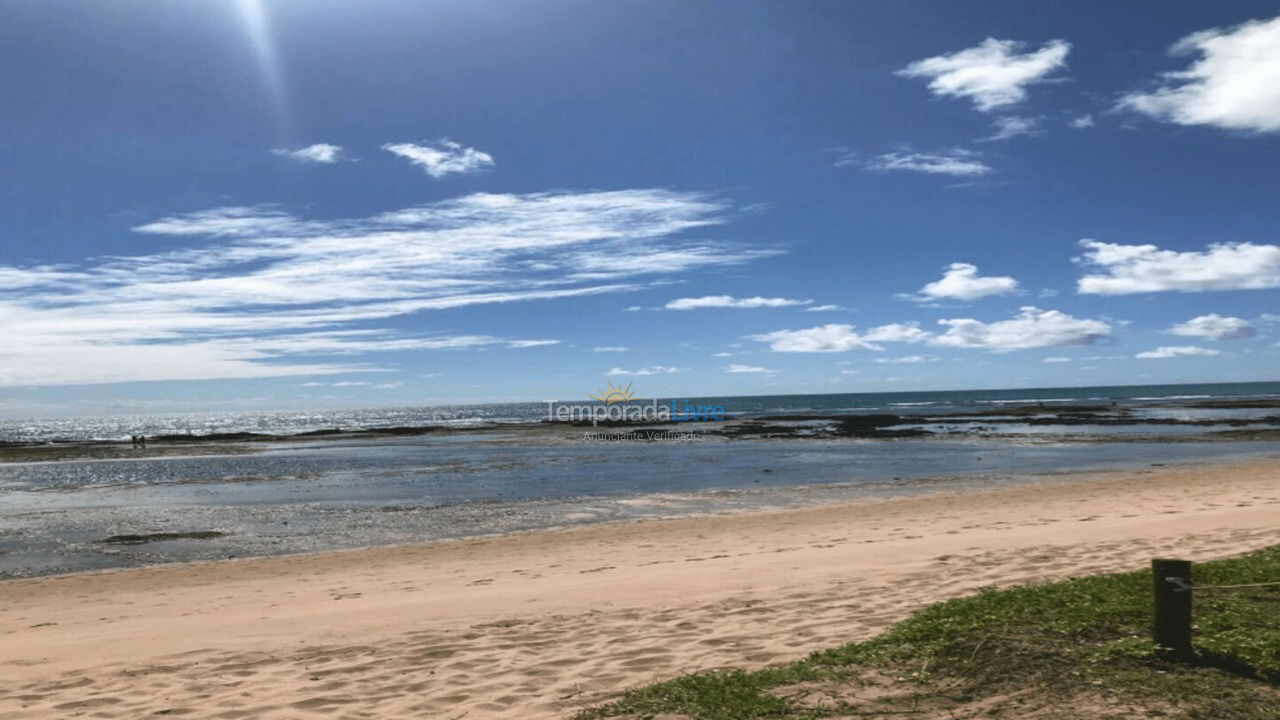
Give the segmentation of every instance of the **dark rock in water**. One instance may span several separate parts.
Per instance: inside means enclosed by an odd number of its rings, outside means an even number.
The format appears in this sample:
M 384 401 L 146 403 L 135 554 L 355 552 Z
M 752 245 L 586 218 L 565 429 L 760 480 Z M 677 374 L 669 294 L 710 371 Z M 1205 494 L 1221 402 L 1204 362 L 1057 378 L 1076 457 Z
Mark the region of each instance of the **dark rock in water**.
M 329 429 L 321 429 L 297 433 L 295 437 L 304 437 L 321 436 L 342 434 L 344 431 L 339 428 L 331 428 Z
M 152 542 L 175 540 L 200 539 L 211 539 L 223 537 L 228 533 L 217 531 L 193 531 L 191 532 L 169 532 L 138 534 L 127 534 L 113 535 L 98 542 L 108 544 L 142 544 Z
M 435 432 L 442 429 L 440 426 L 400 426 L 396 427 L 370 428 L 364 430 L 363 432 L 378 434 L 393 435 L 417 435 Z
M 268 434 L 249 432 L 235 432 L 231 433 L 212 433 L 200 435 L 188 434 L 162 434 L 148 437 L 147 440 L 151 442 L 199 442 L 242 441 L 272 439 L 276 437 Z

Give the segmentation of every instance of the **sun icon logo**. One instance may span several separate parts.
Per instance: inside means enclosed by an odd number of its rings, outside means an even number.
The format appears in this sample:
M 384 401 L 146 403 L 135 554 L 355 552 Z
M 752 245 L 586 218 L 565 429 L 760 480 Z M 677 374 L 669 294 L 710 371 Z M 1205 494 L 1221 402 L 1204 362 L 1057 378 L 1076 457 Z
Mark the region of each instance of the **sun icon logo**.
M 609 380 L 607 390 L 603 390 L 596 394 L 591 396 L 592 398 L 603 402 L 607 405 L 623 402 L 628 402 L 635 398 L 632 389 L 632 383 L 628 383 L 625 387 L 620 386 L 616 386 Z

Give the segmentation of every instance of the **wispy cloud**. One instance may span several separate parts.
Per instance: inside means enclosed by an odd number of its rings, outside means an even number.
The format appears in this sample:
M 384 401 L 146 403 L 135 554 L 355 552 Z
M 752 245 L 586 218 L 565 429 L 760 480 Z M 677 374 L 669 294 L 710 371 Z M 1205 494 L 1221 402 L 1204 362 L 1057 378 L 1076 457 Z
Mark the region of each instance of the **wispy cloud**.
M 138 226 L 135 231 L 195 241 L 148 255 L 110 257 L 78 267 L 0 267 L 0 332 L 6 340 L 0 365 L 0 386 L 288 376 L 359 371 L 375 368 L 366 354 L 390 351 L 537 347 L 556 340 L 448 334 L 420 327 L 412 332 L 378 326 L 391 318 L 461 306 L 583 297 L 639 289 L 646 281 L 697 268 L 737 264 L 775 252 L 728 243 L 682 239 L 683 232 L 724 222 L 730 207 L 710 195 L 659 190 L 627 190 L 610 192 L 472 195 L 365 217 L 334 220 L 310 220 L 271 206 L 220 208 L 164 218 Z M 628 256 L 632 261 L 602 274 L 609 257 Z
M 1280 43 L 1280 16 L 1267 20 L 1251 21 L 1228 29 L 1215 28 L 1194 33 L 1180 40 L 1170 51 L 1176 55 L 1200 55 L 1198 59 L 1184 70 L 1165 73 L 1161 84 L 1153 90 L 1129 93 L 1120 100 L 1119 107 L 1139 112 L 1158 119 L 1182 125 L 1206 125 L 1231 130 L 1259 132 L 1280 132 Z
M 939 96 L 969 99 L 979 111 L 985 112 L 1019 103 L 1026 99 L 1028 85 L 1044 81 L 1055 71 L 1063 67 L 1072 45 L 1062 40 L 1052 40 L 1037 50 L 1023 52 L 1026 43 L 988 38 L 977 46 L 950 54 L 940 55 L 917 61 L 898 71 L 898 76 L 929 79 L 929 90 Z
M 626 369 L 619 367 L 615 367 L 608 371 L 606 375 L 613 376 L 647 376 L 678 373 L 684 371 L 684 368 L 671 367 L 658 365 L 658 366 L 643 367 L 633 370 Z
M 776 371 L 765 367 L 741 364 L 730 364 L 725 368 L 725 372 L 735 374 L 768 374 Z
M 792 330 L 782 330 L 749 336 L 753 340 L 769 343 L 772 351 L 777 352 L 844 352 L 852 350 L 879 350 L 883 348 L 867 340 L 858 333 L 853 325 L 833 323 L 811 328 Z
M 402 157 L 419 166 L 433 178 L 439 179 L 451 174 L 469 174 L 493 167 L 495 162 L 492 156 L 475 148 L 467 147 L 448 139 L 442 139 L 433 143 L 421 144 L 406 142 L 384 144 L 382 149 Z
M 670 310 L 686 310 L 710 308 L 754 309 L 763 308 L 773 308 L 806 305 L 811 304 L 813 300 L 802 300 L 783 298 L 752 297 L 744 298 L 737 298 L 726 295 L 718 295 L 693 298 L 680 298 L 669 301 L 664 307 Z
M 1122 245 L 1083 239 L 1084 255 L 1076 261 L 1100 272 L 1082 277 L 1078 283 L 1078 291 L 1083 294 L 1115 295 L 1163 291 L 1196 292 L 1223 290 L 1265 289 L 1280 287 L 1280 246 L 1245 243 L 1212 244 L 1204 252 L 1163 250 L 1154 245 Z
M 630 348 L 623 346 L 599 346 L 592 348 L 592 352 L 621 353 L 629 352 Z
M 915 355 L 892 358 L 878 358 L 874 361 L 881 364 L 919 364 L 937 361 L 937 358 L 932 356 Z
M 957 149 L 955 150 L 932 153 L 888 153 L 877 156 L 867 163 L 866 168 L 881 171 L 904 171 L 964 177 L 980 176 L 993 172 L 993 169 L 981 161 L 974 152 Z
M 825 304 L 805 308 L 804 312 L 827 312 L 844 310 L 845 308 L 839 305 L 833 304 Z
M 993 123 L 994 133 L 985 139 L 989 141 L 996 141 L 1008 139 L 1020 136 L 1031 136 L 1040 134 L 1041 130 L 1039 118 L 1023 116 L 1000 116 Z
M 1141 352 L 1134 356 L 1139 359 L 1168 359 L 1177 357 L 1200 356 L 1214 356 L 1219 355 L 1221 351 L 1195 346 L 1162 346 L 1154 350 Z
M 327 143 L 318 143 L 296 149 L 288 149 L 278 148 L 270 151 L 274 154 L 300 163 L 317 164 L 332 164 L 338 162 L 343 157 L 343 147 Z

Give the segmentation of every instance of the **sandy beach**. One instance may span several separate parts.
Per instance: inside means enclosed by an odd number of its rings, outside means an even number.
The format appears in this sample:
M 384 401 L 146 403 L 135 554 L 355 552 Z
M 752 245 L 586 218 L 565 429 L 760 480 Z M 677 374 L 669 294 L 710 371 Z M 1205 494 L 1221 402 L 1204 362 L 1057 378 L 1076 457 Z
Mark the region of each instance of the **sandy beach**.
M 0 716 L 8 718 L 135 718 L 155 715 L 209 718 L 562 718 L 618 690 L 687 672 L 729 666 L 757 667 L 803 656 L 814 650 L 873 635 L 925 604 L 980 588 L 1140 567 L 1159 554 L 1205 561 L 1280 542 L 1280 459 L 1060 476 L 1039 484 L 755 513 L 641 521 L 435 544 L 168 566 L 0 582 Z

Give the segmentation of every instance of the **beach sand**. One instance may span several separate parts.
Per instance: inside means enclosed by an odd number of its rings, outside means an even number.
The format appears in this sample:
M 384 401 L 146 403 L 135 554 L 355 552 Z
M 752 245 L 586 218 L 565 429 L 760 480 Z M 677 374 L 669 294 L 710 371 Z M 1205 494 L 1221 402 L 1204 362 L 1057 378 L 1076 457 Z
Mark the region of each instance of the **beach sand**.
M 0 718 L 138 718 L 156 716 L 215 718 L 562 718 L 619 690 L 688 672 L 728 666 L 759 667 L 876 634 L 926 604 L 989 586 L 1140 568 L 1154 555 L 1209 560 L 1280 542 L 1280 459 L 1063 476 L 1006 489 L 947 493 L 768 512 L 636 522 L 425 545 L 205 563 L 0 582 Z

